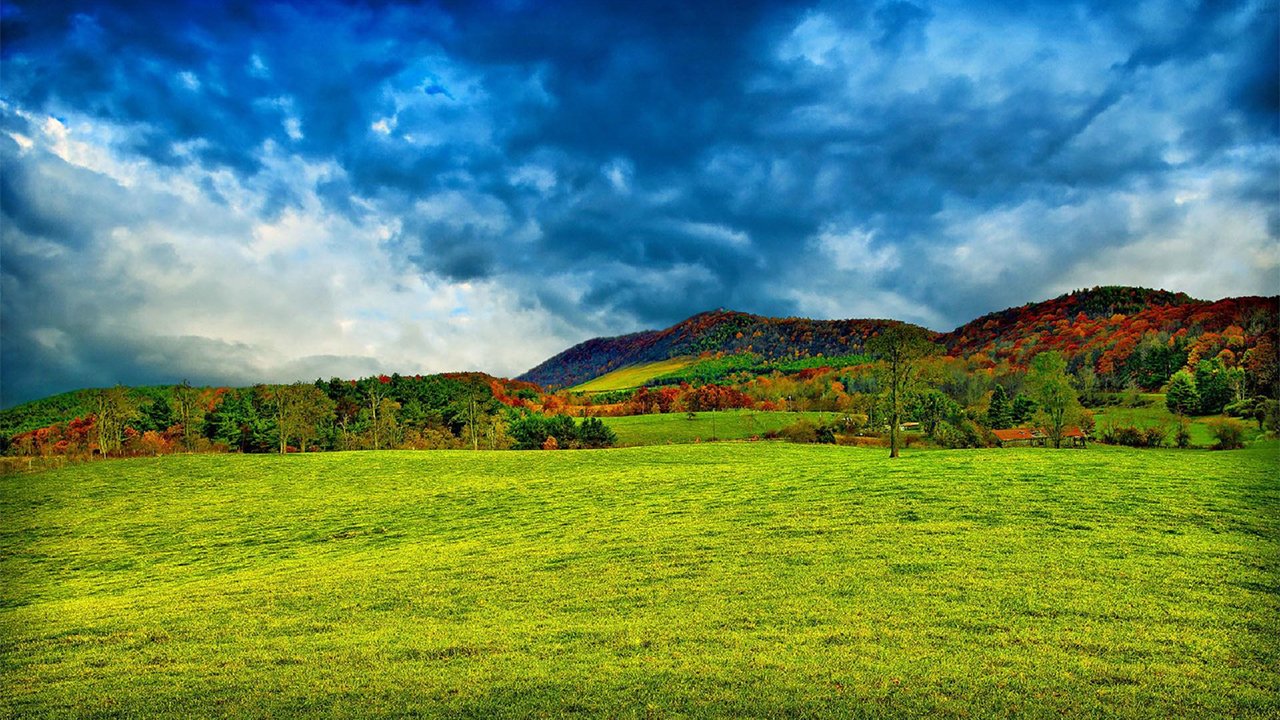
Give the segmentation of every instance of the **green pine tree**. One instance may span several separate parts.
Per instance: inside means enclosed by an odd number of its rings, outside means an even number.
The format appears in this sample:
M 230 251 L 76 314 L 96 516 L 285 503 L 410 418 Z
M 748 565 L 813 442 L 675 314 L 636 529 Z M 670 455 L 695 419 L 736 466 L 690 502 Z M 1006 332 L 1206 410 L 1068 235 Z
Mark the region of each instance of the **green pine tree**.
M 1007 392 L 1002 385 L 997 384 L 992 394 L 987 414 L 987 424 L 992 429 L 1002 429 L 1009 428 L 1012 423 L 1012 410 Z
M 1200 399 L 1195 380 L 1191 373 L 1181 369 L 1173 375 L 1168 384 L 1166 391 L 1166 405 L 1169 411 L 1177 415 L 1189 415 L 1197 411 L 1200 406 Z

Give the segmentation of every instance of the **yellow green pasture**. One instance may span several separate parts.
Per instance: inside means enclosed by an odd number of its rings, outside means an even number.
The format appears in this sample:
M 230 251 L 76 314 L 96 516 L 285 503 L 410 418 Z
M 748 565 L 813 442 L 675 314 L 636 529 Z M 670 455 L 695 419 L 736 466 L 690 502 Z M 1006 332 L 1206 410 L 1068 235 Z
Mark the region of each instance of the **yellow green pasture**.
M 469 718 L 1276 717 L 1280 711 L 1280 455 L 1273 441 L 1239 452 L 1027 449 L 909 452 L 892 462 L 883 450 L 770 443 L 726 443 L 558 452 L 381 452 L 256 456 L 182 456 L 88 463 L 0 480 L 0 717 Z
M 686 368 L 697 362 L 697 357 L 681 357 L 654 362 L 637 364 L 617 369 L 574 387 L 570 390 L 582 392 L 598 392 L 638 388 L 656 377 Z

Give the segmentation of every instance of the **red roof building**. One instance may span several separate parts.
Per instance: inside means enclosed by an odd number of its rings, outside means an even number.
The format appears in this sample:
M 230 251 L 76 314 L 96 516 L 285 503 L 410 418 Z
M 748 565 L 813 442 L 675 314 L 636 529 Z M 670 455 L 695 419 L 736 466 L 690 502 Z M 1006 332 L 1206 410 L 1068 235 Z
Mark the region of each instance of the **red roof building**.
M 1026 428 L 1011 428 L 1009 429 L 993 430 L 992 433 L 996 438 L 999 444 L 1016 443 L 1021 442 L 1029 444 L 1035 441 L 1043 441 L 1044 436 L 1037 431 Z
M 1001 447 L 1020 446 L 1047 446 L 1049 437 L 1038 430 L 1030 428 L 1009 428 L 1011 429 L 993 430 L 992 433 L 996 440 L 996 444 Z M 1069 444 L 1076 447 L 1085 447 L 1085 442 L 1088 437 L 1081 428 L 1074 426 L 1067 426 L 1063 428 L 1061 438 L 1064 445 Z

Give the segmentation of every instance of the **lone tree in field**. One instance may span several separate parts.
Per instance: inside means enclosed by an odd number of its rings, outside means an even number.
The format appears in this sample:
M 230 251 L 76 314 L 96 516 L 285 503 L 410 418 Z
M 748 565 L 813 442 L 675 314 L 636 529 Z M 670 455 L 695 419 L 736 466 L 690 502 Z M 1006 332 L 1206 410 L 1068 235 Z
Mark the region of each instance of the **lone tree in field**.
M 919 360 L 938 351 L 939 347 L 930 340 L 927 331 L 921 327 L 904 324 L 896 324 L 885 329 L 865 343 L 870 354 L 884 362 L 882 373 L 882 387 L 888 406 L 891 458 L 899 457 L 899 428 L 902 421 L 904 401 L 908 392 L 917 382 Z
M 1036 401 L 1038 409 L 1036 414 L 1037 424 L 1045 431 L 1055 448 L 1060 448 L 1064 428 L 1079 417 L 1081 407 L 1066 371 L 1066 362 L 1057 351 L 1041 352 L 1033 358 L 1026 380 L 1032 398 Z

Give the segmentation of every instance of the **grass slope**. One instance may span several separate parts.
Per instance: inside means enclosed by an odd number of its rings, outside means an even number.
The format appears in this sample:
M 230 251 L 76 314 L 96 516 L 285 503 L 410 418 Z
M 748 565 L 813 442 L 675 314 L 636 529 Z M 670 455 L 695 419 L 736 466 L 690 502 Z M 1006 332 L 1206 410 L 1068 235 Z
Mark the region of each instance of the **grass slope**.
M 179 456 L 77 465 L 49 473 L 0 477 L 0 716 L 441 717 L 1275 717 L 1280 711 L 1280 495 L 1276 444 L 1239 452 L 997 450 L 917 452 L 891 463 L 880 450 L 754 443 L 547 453 L 388 452 L 261 456 Z
M 1109 422 L 1118 426 L 1131 425 L 1142 428 L 1157 426 L 1164 426 L 1169 433 L 1166 443 L 1172 445 L 1179 419 L 1164 406 L 1164 395 L 1154 395 L 1157 400 L 1144 407 L 1135 408 L 1114 406 L 1099 409 L 1095 411 L 1096 434 Z M 1189 432 L 1192 446 L 1209 447 L 1217 442 L 1209 423 L 1222 419 L 1221 415 L 1190 417 Z M 1251 443 L 1264 436 L 1254 420 L 1241 420 L 1245 427 L 1245 439 Z
M 679 357 L 660 361 L 637 364 L 617 369 L 572 388 L 571 391 L 596 392 L 637 388 L 656 377 L 680 370 L 697 362 L 697 358 L 687 357 Z
M 691 421 L 685 413 L 654 414 L 603 418 L 604 423 L 617 433 L 618 444 L 624 446 L 690 443 L 715 439 L 724 440 L 738 440 L 762 435 L 768 431 L 780 429 L 804 417 L 816 423 L 823 423 L 837 416 L 834 412 L 779 412 L 732 410 L 695 413 L 695 418 Z

